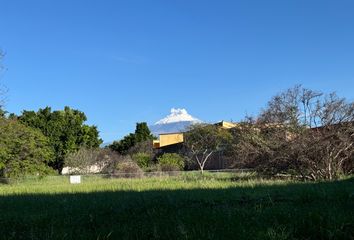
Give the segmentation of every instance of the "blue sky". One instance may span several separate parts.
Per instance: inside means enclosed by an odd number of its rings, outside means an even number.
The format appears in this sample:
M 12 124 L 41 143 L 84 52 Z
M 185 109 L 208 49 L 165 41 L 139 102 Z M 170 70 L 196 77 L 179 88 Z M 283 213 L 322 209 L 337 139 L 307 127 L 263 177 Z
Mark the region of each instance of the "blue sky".
M 133 130 L 136 122 L 143 121 L 153 123 L 168 114 L 171 107 L 184 107 L 194 116 L 209 122 L 220 120 L 241 120 L 245 114 L 256 114 L 275 93 L 300 83 L 306 87 L 327 92 L 333 91 L 354 101 L 354 1 L 350 0 L 266 0 L 218 1 L 175 0 L 107 1 L 70 0 L 47 1 L 3 0 L 0 4 L 0 47 L 6 54 L 2 64 L 7 68 L 0 74 L 0 79 L 9 90 L 6 108 L 11 112 L 20 113 L 23 109 L 32 110 L 47 106 L 60 110 L 66 105 L 84 111 L 88 117 L 88 123 L 97 125 L 105 142 L 117 139 Z

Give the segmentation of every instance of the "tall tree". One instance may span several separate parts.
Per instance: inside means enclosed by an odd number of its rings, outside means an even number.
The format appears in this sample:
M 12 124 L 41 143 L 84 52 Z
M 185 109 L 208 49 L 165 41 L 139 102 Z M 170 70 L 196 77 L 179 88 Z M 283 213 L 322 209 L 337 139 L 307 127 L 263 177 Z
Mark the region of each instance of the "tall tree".
M 149 128 L 148 127 L 146 122 L 136 123 L 135 137 L 136 143 L 154 139 L 153 138 L 153 135 L 151 133 Z
M 99 133 L 96 126 L 90 126 L 83 124 L 87 119 L 85 114 L 83 112 L 66 107 L 60 111 L 52 111 L 50 107 L 46 107 L 45 109 L 40 109 L 36 112 L 32 111 L 23 111 L 22 115 L 18 117 L 19 121 L 28 126 L 41 130 L 44 135 L 48 137 L 55 152 L 55 160 L 52 164 L 53 168 L 61 172 L 66 155 L 76 151 L 81 147 L 96 148 L 103 142 L 99 137 Z

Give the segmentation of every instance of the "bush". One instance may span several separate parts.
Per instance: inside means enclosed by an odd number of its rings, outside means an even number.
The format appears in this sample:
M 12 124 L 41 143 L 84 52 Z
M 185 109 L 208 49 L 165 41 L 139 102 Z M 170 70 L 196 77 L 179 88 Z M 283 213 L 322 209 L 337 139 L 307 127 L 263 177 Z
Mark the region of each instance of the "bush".
M 150 166 L 151 162 L 151 156 L 147 153 L 140 152 L 132 155 L 132 159 L 137 163 L 139 167 L 145 170 L 146 169 Z
M 76 152 L 75 152 L 67 154 L 65 159 L 64 166 L 65 166 L 62 171 L 63 175 L 67 171 L 71 174 L 86 174 L 91 172 L 90 167 L 96 164 L 98 160 L 99 150 L 97 149 L 93 149 L 81 148 Z
M 8 120 L 0 117 L 0 177 L 13 178 L 29 175 L 44 175 L 53 173 L 52 169 L 48 166 L 53 160 L 54 155 L 48 139 L 38 130 L 30 128 L 14 120 Z
M 118 171 L 115 173 L 119 176 L 131 178 L 137 177 L 141 177 L 143 173 L 143 172 L 139 166 L 134 161 L 130 160 L 125 160 L 118 163 L 116 167 Z
M 161 171 L 176 171 L 183 170 L 184 166 L 184 159 L 179 154 L 173 153 L 168 153 L 164 154 L 160 157 L 157 158 L 159 167 Z
M 62 174 L 77 174 L 100 173 L 110 173 L 115 170 L 116 163 L 122 160 L 123 156 L 120 155 L 107 148 L 108 149 L 101 149 L 99 148 L 95 149 L 81 148 L 76 152 L 67 154 L 65 161 L 65 166 L 62 171 Z
M 144 171 L 147 172 L 155 172 L 159 171 L 159 166 L 156 164 L 150 164 L 149 167 L 145 168 Z

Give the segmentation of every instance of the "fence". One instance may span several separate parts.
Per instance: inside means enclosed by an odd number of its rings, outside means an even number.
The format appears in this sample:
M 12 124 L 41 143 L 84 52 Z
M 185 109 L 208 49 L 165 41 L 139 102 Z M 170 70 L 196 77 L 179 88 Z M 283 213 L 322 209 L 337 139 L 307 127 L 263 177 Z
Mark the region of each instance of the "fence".
M 154 172 L 142 172 L 138 173 L 116 172 L 113 174 L 77 174 L 83 176 L 83 178 L 97 177 L 104 178 L 148 178 L 173 177 L 185 175 L 196 175 L 202 173 L 199 171 L 156 171 Z M 13 179 L 4 178 L 0 178 L 0 184 L 15 183 L 19 183 L 23 181 L 32 180 L 34 181 L 39 180 L 42 178 L 58 178 L 69 177 L 70 175 L 50 175 L 48 176 L 27 176 L 19 178 Z M 216 174 L 231 173 L 240 174 L 245 173 L 249 173 L 254 172 L 250 169 L 220 169 L 218 170 L 205 170 L 204 173 L 207 174 Z M 76 175 L 76 174 L 72 174 L 72 175 Z
M 105 176 L 111 177 L 114 178 L 120 178 L 118 177 L 125 178 L 132 178 L 153 177 L 164 177 L 179 176 L 179 175 L 192 173 L 197 174 L 202 172 L 198 171 L 156 171 L 154 172 L 149 172 L 133 173 L 117 172 L 113 174 L 106 174 Z M 220 169 L 218 170 L 204 170 L 205 173 L 215 173 L 213 174 L 220 173 L 248 173 L 253 171 L 250 169 Z

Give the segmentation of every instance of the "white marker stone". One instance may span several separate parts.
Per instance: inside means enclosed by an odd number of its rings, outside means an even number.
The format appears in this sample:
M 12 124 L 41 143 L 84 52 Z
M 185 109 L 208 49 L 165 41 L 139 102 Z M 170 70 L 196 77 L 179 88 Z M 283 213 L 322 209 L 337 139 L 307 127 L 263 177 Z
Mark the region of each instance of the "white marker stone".
M 80 184 L 81 182 L 81 176 L 79 175 L 73 175 L 75 176 L 70 176 L 70 183 L 73 184 Z

